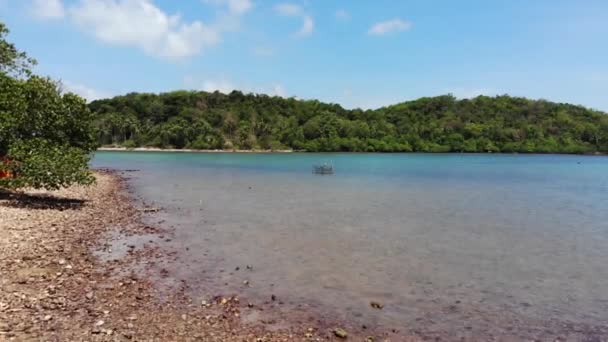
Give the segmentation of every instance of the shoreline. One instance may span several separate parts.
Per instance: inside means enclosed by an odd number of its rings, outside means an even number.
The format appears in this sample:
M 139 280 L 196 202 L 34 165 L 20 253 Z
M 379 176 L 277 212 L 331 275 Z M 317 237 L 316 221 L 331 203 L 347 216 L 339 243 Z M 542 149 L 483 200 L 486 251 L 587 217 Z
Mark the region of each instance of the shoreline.
M 238 150 L 240 149 L 222 150 L 218 149 L 216 150 L 194 149 L 169 149 L 146 147 L 127 148 L 125 147 L 101 147 L 96 150 L 99 151 L 105 151 L 128 152 L 165 152 L 188 153 L 288 153 L 299 152 L 292 150 Z
M 334 330 L 337 326 L 346 330 L 349 341 L 419 341 L 433 339 L 449 340 L 456 336 L 446 331 L 410 331 L 406 325 L 395 327 L 357 326 L 347 318 L 339 319 L 335 313 L 312 309 L 299 314 L 281 309 L 281 299 L 289 302 L 289 298 L 256 300 L 218 289 L 208 288 L 204 301 L 194 300 L 188 295 L 189 283 L 176 281 L 168 291 L 158 284 L 169 275 L 163 267 L 170 267 L 175 251 L 163 246 L 163 242 L 174 238 L 172 229 L 162 229 L 144 223 L 144 215 L 154 215 L 157 210 L 134 196 L 127 181 L 129 171 L 96 170 L 97 184 L 89 188 L 75 187 L 53 192 L 33 191 L 0 193 L 0 336 L 0 340 L 117 341 L 143 340 L 176 341 L 334 341 L 343 339 L 335 336 Z M 566 322 L 538 322 L 539 331 L 517 323 L 519 318 L 515 317 L 513 331 L 503 331 L 497 336 L 513 340 L 525 337 L 578 339 L 608 336 L 608 327 L 571 326 Z M 483 325 L 471 332 L 466 340 L 489 340 L 497 337 L 492 326 Z M 127 242 L 122 251 L 116 251 L 112 241 L 125 241 L 115 234 L 141 240 L 141 244 Z M 430 322 L 450 313 L 451 308 L 428 313 Z M 472 307 L 462 312 L 467 315 L 477 312 Z M 503 313 L 494 313 L 501 319 L 510 319 Z M 114 253 L 119 256 L 103 258 Z
M 600 152 L 590 153 L 547 153 L 499 152 L 411 152 L 346 152 L 342 151 L 322 152 L 308 152 L 304 150 L 271 150 L 255 149 L 251 150 L 229 149 L 230 150 L 218 149 L 213 150 L 207 149 L 173 149 L 149 147 L 138 147 L 134 148 L 118 147 L 100 147 L 95 151 L 104 152 L 160 152 L 183 153 L 248 153 L 252 154 L 259 153 L 269 154 L 310 153 L 314 153 L 331 154 L 335 153 L 354 154 L 413 154 L 436 155 L 515 155 L 544 155 L 596 157 L 603 157 L 608 156 L 608 154 Z
M 121 258 L 102 260 L 95 252 L 110 250 L 110 240 L 106 237 L 116 230 L 125 236 L 171 236 L 171 232 L 143 224 L 142 217 L 144 210 L 135 208 L 135 200 L 127 194 L 128 188 L 125 178 L 113 171 L 99 170 L 94 172 L 98 183 L 88 188 L 76 187 L 51 192 L 43 191 L 0 192 L 0 275 L 0 339 L 9 341 L 38 340 L 80 340 L 97 341 L 116 340 L 121 341 L 138 340 L 267 341 L 320 341 L 334 338 L 332 327 L 310 324 L 270 330 L 260 323 L 246 324 L 240 317 L 249 311 L 264 310 L 261 306 L 252 306 L 236 295 L 216 296 L 203 303 L 194 303 L 185 293 L 187 284 L 178 284 L 168 296 L 159 290 L 147 272 L 136 272 L 136 265 L 147 267 L 160 264 L 171 258 L 171 253 L 152 240 L 140 247 L 130 246 Z

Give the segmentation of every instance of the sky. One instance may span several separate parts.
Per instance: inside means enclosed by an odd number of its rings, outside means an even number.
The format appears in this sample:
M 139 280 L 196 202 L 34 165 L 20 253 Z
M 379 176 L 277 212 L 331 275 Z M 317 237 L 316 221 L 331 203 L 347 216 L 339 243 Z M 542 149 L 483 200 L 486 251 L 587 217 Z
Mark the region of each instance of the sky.
M 505 94 L 573 103 L 608 112 L 608 1 L 600 0 L 220 0 L 0 0 L 0 18 L 11 30 L 8 39 L 39 61 L 36 72 L 62 81 L 64 87 L 90 100 L 133 92 L 161 92 L 181 89 L 229 92 L 235 90 L 337 103 L 347 108 L 374 108 L 417 98 L 451 93 L 460 98 Z

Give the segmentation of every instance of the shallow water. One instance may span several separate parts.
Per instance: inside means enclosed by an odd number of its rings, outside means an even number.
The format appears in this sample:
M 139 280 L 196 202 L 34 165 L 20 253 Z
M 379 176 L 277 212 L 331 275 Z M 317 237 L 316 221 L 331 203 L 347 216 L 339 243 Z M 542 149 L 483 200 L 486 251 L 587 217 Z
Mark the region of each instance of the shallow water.
M 136 194 L 165 208 L 163 225 L 176 227 L 171 246 L 180 248 L 171 277 L 189 282 L 194 296 L 209 296 L 210 289 L 244 293 L 253 298 L 267 298 L 272 294 L 285 301 L 283 308 L 288 311 L 304 305 L 356 323 L 409 330 L 432 329 L 443 332 L 492 329 L 505 331 L 553 320 L 570 324 L 604 325 L 608 311 L 608 157 L 544 155 L 387 154 L 260 154 L 216 153 L 98 152 L 92 166 L 140 170 L 129 179 Z M 337 173 L 331 176 L 313 175 L 311 165 L 331 161 Z M 369 307 L 370 300 L 385 304 L 381 311 Z M 243 287 L 243 280 L 250 281 L 251 287 Z

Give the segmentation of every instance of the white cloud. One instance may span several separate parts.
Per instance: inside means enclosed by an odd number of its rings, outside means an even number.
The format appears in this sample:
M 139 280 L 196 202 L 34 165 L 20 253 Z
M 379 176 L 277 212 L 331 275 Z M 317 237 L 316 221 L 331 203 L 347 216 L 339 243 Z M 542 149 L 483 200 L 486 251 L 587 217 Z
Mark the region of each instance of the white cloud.
M 69 15 L 75 23 L 101 41 L 114 45 L 138 47 L 148 54 L 171 59 L 177 59 L 194 56 L 201 53 L 203 49 L 218 43 L 221 39 L 219 30 L 198 21 L 186 22 L 178 15 L 169 15 L 154 5 L 151 0 L 80 0 L 79 3 L 69 8 Z
M 350 13 L 343 9 L 340 9 L 335 12 L 335 14 L 336 18 L 344 20 L 349 19 L 350 19 Z
M 298 32 L 299 37 L 300 36 L 307 36 L 313 33 L 314 27 L 314 23 L 313 18 L 307 15 L 303 17 L 303 24 L 301 28 Z
M 447 92 L 460 99 L 471 99 L 482 95 L 487 96 L 495 96 L 499 93 L 493 89 L 479 88 L 469 89 L 471 88 L 457 88 Z
M 290 3 L 283 3 L 275 6 L 275 11 L 279 14 L 285 16 L 302 16 L 303 14 L 303 9 L 298 5 Z
M 213 92 L 218 91 L 221 93 L 228 94 L 232 92 L 234 90 L 236 90 L 235 86 L 229 81 L 228 81 L 224 79 L 219 79 L 221 80 L 209 80 L 204 82 L 202 87 L 202 91 L 203 90 L 207 92 Z
M 238 85 L 227 79 L 224 78 L 214 79 L 204 81 L 201 88 L 203 91 L 210 92 L 218 91 L 224 94 L 230 94 L 232 91 L 237 90 L 244 93 L 265 94 L 272 96 L 286 97 L 287 92 L 283 85 L 279 83 L 268 85 L 253 85 L 242 84 Z M 191 77 L 188 77 L 183 81 L 189 84 L 193 81 Z
M 280 84 L 275 84 L 272 89 L 268 94 L 273 96 L 286 97 L 286 91 L 284 87 Z
M 74 93 L 84 98 L 89 102 L 95 100 L 110 97 L 110 94 L 91 88 L 82 84 L 75 83 L 68 81 L 61 81 L 61 85 L 63 86 L 64 91 Z
M 370 35 L 384 35 L 389 33 L 398 32 L 404 31 L 410 29 L 412 25 L 411 23 L 400 19 L 393 19 L 374 24 L 369 30 L 368 33 Z
M 218 17 L 215 21 L 213 27 L 219 32 L 236 31 L 240 29 L 241 21 L 241 17 L 254 8 L 254 4 L 252 0 L 202 0 L 201 2 L 227 9 L 219 12 Z
M 238 15 L 244 14 L 253 8 L 253 4 L 252 0 L 204 0 L 205 3 L 208 3 L 221 6 L 227 6 L 230 13 Z
M 275 6 L 275 10 L 279 15 L 291 17 L 298 17 L 302 19 L 302 26 L 296 33 L 297 36 L 307 36 L 313 33 L 314 29 L 314 20 L 310 15 L 306 14 L 302 7 L 296 4 L 288 3 L 282 3 Z
M 31 7 L 32 14 L 36 17 L 40 19 L 62 19 L 65 15 L 65 9 L 63 4 L 61 0 L 33 0 Z

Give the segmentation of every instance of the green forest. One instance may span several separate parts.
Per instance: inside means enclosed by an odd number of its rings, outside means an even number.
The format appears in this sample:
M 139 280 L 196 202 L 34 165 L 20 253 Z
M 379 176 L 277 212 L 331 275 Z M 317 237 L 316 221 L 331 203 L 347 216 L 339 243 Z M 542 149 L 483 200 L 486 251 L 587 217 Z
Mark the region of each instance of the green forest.
M 98 143 L 103 146 L 142 147 L 240 150 L 279 150 L 365 152 L 447 152 L 572 153 L 576 154 L 608 152 L 608 117 L 605 113 L 580 106 L 508 96 L 481 96 L 471 99 L 458 99 L 451 95 L 423 98 L 373 110 L 345 109 L 339 105 L 323 103 L 315 100 L 302 100 L 244 93 L 237 91 L 228 94 L 193 91 L 176 91 L 162 94 L 133 93 L 108 99 L 94 101 L 88 105 L 94 114 Z

